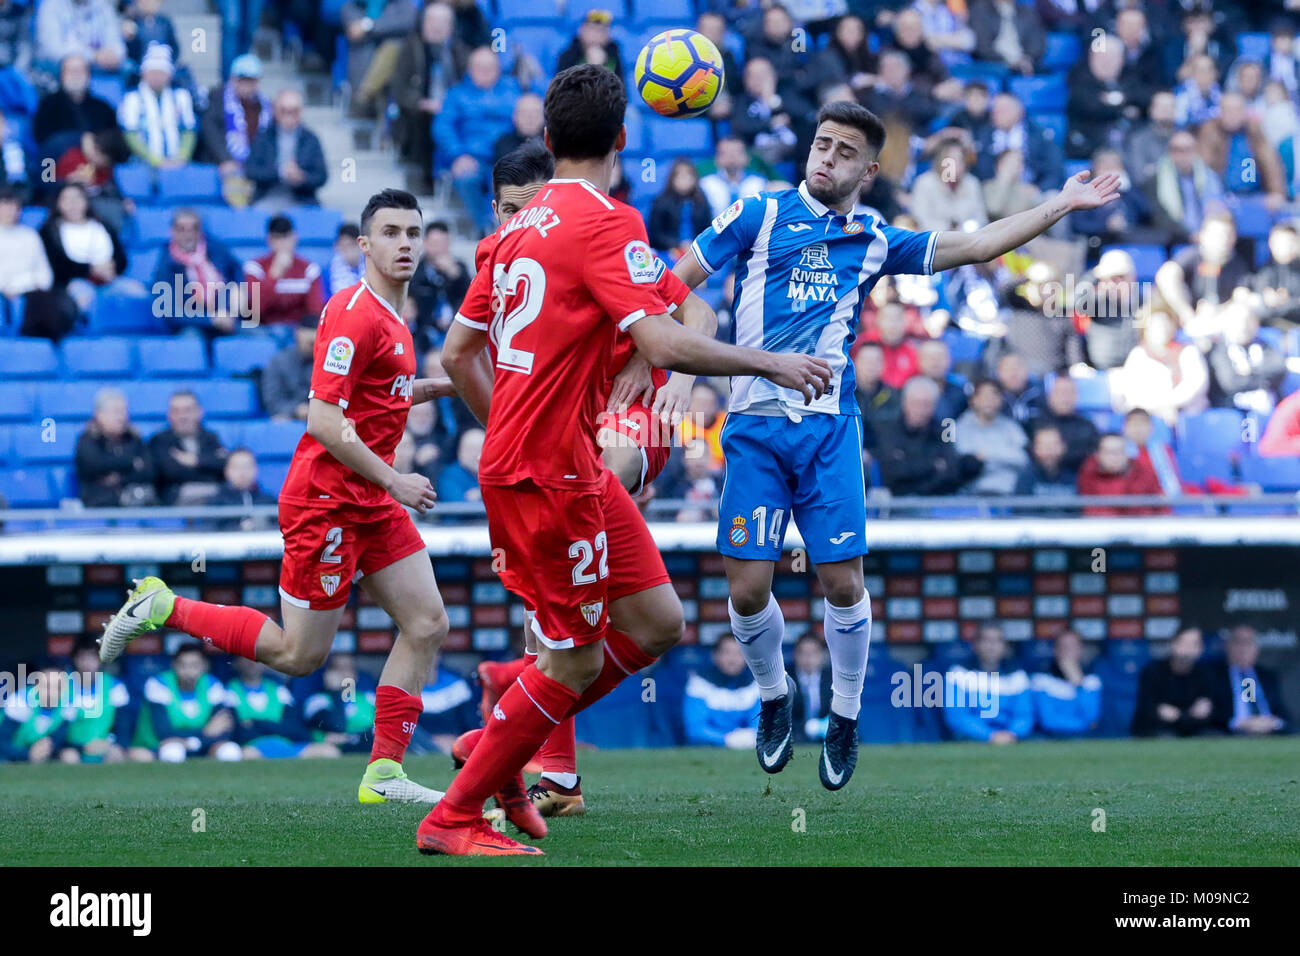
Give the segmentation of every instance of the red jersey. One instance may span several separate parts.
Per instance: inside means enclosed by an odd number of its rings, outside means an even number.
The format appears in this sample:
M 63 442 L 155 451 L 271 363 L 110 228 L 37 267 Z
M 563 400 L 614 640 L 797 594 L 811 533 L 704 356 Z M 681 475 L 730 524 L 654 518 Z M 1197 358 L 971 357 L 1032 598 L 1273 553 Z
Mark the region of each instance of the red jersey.
M 609 198 L 585 180 L 552 180 L 522 209 L 498 230 L 496 243 L 472 283 L 455 321 L 488 332 L 495 373 L 490 413 L 479 471 L 480 484 L 506 485 L 529 479 L 540 486 L 595 492 L 600 486 L 602 468 L 596 445 L 596 417 L 604 409 L 616 335 L 644 316 L 670 311 L 657 289 L 663 267 L 650 250 L 644 225 L 637 210 Z
M 332 295 L 321 315 L 313 357 L 313 372 L 308 397 L 339 404 L 354 429 L 357 438 L 389 465 L 404 431 L 416 377 L 417 360 L 412 337 L 407 325 L 385 300 L 374 293 L 364 281 Z M 302 506 L 372 508 L 393 503 L 387 492 L 338 461 L 312 436 L 305 433 L 297 447 L 279 501 Z
M 656 285 L 661 297 L 668 306 L 670 311 L 678 308 L 691 292 L 690 288 L 671 271 L 662 260 L 656 257 L 656 268 L 660 271 Z M 627 332 L 620 332 L 615 341 L 615 353 L 604 389 L 606 397 L 612 389 L 614 377 L 621 371 L 636 349 L 635 342 Z M 481 271 L 484 264 L 490 257 L 499 240 L 500 228 L 496 233 L 489 234 L 478 242 L 475 252 L 475 272 Z M 651 374 L 656 389 L 660 388 L 667 382 L 668 374 L 664 369 L 653 368 Z
M 246 261 L 244 265 L 245 280 L 251 290 L 256 289 L 261 324 L 297 323 L 304 315 L 314 315 L 320 313 L 323 303 L 323 288 L 320 266 L 315 262 L 296 256 L 288 269 L 279 278 L 271 279 L 269 273 L 274 257 L 272 252 L 259 258 Z

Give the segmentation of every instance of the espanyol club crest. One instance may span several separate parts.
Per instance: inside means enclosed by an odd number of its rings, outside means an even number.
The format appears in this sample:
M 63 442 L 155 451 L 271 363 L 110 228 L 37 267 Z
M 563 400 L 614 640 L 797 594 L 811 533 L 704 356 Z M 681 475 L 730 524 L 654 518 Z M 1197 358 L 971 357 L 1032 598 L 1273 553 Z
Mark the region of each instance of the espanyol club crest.
M 729 534 L 729 540 L 735 546 L 739 547 L 745 545 L 748 540 L 748 532 L 746 526 L 746 520 L 743 516 L 738 516 L 733 519 L 733 524 Z
M 337 574 L 331 575 L 321 574 L 320 579 L 321 585 L 327 596 L 333 596 L 339 585 L 341 576 Z
M 847 222 L 842 229 L 843 233 L 851 235 L 859 233 L 864 230 L 863 224 L 859 222 Z
M 580 605 L 580 610 L 583 617 L 590 626 L 595 627 L 599 624 L 603 608 L 603 601 L 584 603 Z

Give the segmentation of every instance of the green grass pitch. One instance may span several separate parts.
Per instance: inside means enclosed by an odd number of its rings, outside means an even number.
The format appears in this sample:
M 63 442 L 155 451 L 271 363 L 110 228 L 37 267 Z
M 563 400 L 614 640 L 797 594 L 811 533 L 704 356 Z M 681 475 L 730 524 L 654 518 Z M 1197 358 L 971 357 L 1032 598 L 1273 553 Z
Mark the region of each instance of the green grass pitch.
M 1264 740 L 1029 742 L 1005 748 L 968 744 L 862 748 L 856 776 L 844 791 L 828 794 L 817 782 L 815 749 L 801 748 L 783 773 L 769 778 L 758 769 L 753 753 L 695 750 L 596 752 L 579 755 L 589 813 L 585 818 L 553 821 L 544 859 L 484 861 L 420 856 L 413 847 L 415 828 L 425 811 L 415 806 L 358 806 L 354 795 L 364 759 L 226 764 L 75 766 L 0 765 L 4 810 L 0 817 L 0 864 L 88 866 L 173 865 L 661 865 L 1295 865 L 1300 862 L 1300 737 Z M 407 762 L 414 779 L 444 789 L 452 776 L 448 758 L 420 757 Z M 196 809 L 202 809 L 206 832 L 193 832 Z M 1105 832 L 1095 831 L 1096 809 L 1105 810 Z

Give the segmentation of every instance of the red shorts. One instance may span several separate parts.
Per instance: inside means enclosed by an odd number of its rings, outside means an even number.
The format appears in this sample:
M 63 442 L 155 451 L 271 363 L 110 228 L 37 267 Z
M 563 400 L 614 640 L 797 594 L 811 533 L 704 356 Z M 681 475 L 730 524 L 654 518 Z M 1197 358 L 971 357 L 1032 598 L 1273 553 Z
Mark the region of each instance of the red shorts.
M 280 504 L 279 519 L 285 547 L 280 580 L 280 592 L 283 599 L 298 607 L 320 610 L 337 608 L 345 605 L 357 571 L 366 574 L 374 573 L 426 547 L 411 517 L 400 504 L 393 502 L 389 508 L 362 514 L 340 510 Z
M 622 414 L 611 412 L 602 412 L 597 421 L 598 428 L 607 428 L 632 439 L 642 455 L 642 473 L 639 485 L 632 490 L 632 494 L 637 494 L 656 479 L 668 462 L 673 444 L 673 426 L 667 425 L 644 404 L 638 402 L 629 406 Z
M 526 481 L 512 486 L 481 485 L 491 543 L 502 582 L 536 612 L 537 637 L 550 648 L 582 646 L 604 638 L 610 603 L 670 581 L 657 547 L 639 510 L 613 473 L 605 469 L 601 489 L 583 492 L 544 487 Z

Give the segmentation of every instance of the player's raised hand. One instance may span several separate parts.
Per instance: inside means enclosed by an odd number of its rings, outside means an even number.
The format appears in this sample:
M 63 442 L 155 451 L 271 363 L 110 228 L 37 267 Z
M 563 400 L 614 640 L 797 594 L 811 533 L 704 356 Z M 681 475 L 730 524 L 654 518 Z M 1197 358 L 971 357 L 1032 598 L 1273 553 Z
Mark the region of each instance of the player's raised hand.
M 1084 170 L 1069 178 L 1061 191 L 1061 196 L 1073 210 L 1092 209 L 1108 204 L 1119 197 L 1120 176 L 1115 173 L 1107 173 L 1089 182 L 1090 171 Z
M 828 362 L 810 355 L 796 354 L 780 354 L 772 353 L 770 357 L 772 361 L 772 367 L 764 377 L 781 386 L 799 391 L 804 397 L 805 406 L 824 394 L 831 380 L 832 372 Z
M 657 415 L 664 424 L 676 426 L 684 419 L 688 409 L 694 382 L 694 375 L 673 373 L 666 384 L 655 392 L 652 412 Z
M 402 474 L 398 473 L 387 489 L 392 497 L 404 506 L 412 508 L 422 514 L 434 506 L 437 496 L 428 478 L 422 475 L 411 473 Z
M 638 354 L 634 354 L 615 377 L 612 386 L 607 408 L 611 413 L 625 411 L 633 402 L 649 403 L 655 391 L 650 363 Z

